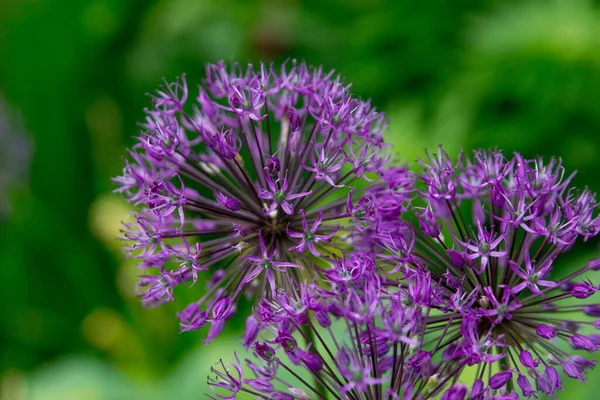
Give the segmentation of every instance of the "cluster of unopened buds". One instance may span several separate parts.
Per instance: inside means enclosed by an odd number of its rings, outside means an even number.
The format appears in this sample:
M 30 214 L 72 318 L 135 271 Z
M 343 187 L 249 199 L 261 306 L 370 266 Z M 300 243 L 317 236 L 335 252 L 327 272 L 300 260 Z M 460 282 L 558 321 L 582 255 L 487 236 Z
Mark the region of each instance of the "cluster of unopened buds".
M 582 356 L 600 347 L 600 305 L 590 299 L 599 288 L 589 278 L 600 266 L 600 257 L 571 270 L 557 269 L 563 253 L 600 233 L 594 193 L 572 188 L 559 159 L 529 159 L 495 150 L 480 150 L 453 160 L 441 147 L 413 167 L 392 165 L 383 138 L 387 120 L 367 102 L 353 97 L 347 84 L 333 73 L 293 62 L 280 68 L 207 65 L 206 78 L 195 100 L 189 102 L 185 76 L 159 89 L 121 176 L 116 178 L 121 193 L 139 209 L 133 221 L 125 223 L 126 250 L 144 269 L 137 291 L 144 305 L 155 306 L 174 299 L 173 290 L 179 284 L 199 288 L 200 298 L 177 314 L 183 331 L 208 327 L 207 342 L 218 336 L 243 297 L 252 300 L 253 312 L 248 316 L 243 341 L 251 354 L 243 366 L 236 353 L 231 361 L 219 361 L 212 370 L 210 399 L 234 399 L 240 394 L 259 399 L 440 399 L 451 400 L 515 399 L 546 395 L 555 397 L 562 388 L 561 375 L 585 381 L 584 374 L 596 364 Z

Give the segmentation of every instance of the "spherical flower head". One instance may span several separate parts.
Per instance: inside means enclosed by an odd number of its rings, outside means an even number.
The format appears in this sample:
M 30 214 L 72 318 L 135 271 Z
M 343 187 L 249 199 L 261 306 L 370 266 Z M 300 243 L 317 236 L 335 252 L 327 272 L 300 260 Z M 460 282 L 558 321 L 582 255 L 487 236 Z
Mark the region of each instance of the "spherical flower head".
M 550 364 L 561 364 L 570 376 L 580 378 L 589 367 L 572 362 L 576 354 L 594 352 L 598 349 L 597 337 L 580 331 L 582 327 L 597 329 L 596 315 L 600 315 L 597 305 L 584 302 L 600 289 L 590 274 L 599 268 L 597 259 L 562 277 L 553 272 L 554 267 L 578 240 L 585 241 L 600 233 L 600 224 L 595 196 L 588 189 L 578 190 L 569 186 L 573 175 L 566 174 L 559 159 L 527 159 L 517 153 L 509 158 L 496 149 L 475 151 L 470 158 L 461 153 L 455 160 L 440 147 L 419 161 L 417 174 L 405 173 L 405 182 L 413 182 L 398 191 L 370 190 L 385 194 L 371 203 L 383 204 L 382 197 L 395 205 L 384 208 L 402 210 L 388 218 L 372 218 L 370 226 L 362 232 L 357 242 L 373 253 L 389 284 L 398 281 L 405 292 L 405 304 L 417 304 L 442 314 L 428 320 L 427 335 L 444 334 L 443 344 L 446 348 L 441 366 L 459 376 L 466 366 L 478 366 L 483 395 L 500 392 L 513 397 L 517 388 L 529 396 L 538 393 L 551 394 L 561 388 L 554 377 Z M 382 214 L 375 205 L 373 215 Z M 485 370 L 498 372 L 490 376 Z M 572 349 L 566 353 L 563 344 Z
M 118 189 L 138 210 L 135 221 L 125 224 L 126 251 L 141 261 L 146 272 L 139 286 L 143 303 L 151 306 L 174 300 L 173 291 L 177 285 L 207 281 L 207 291 L 195 304 L 209 316 L 221 299 L 229 299 L 231 306 L 223 316 L 205 318 L 201 311 L 180 313 L 183 330 L 198 329 L 208 322 L 215 327 L 210 332 L 219 333 L 224 319 L 234 314 L 239 296 L 272 298 L 278 288 L 296 288 L 298 283 L 315 279 L 326 259 L 347 245 L 343 244 L 358 228 L 350 211 L 369 187 L 378 185 L 385 162 L 383 135 L 387 120 L 368 103 L 353 97 L 347 84 L 335 74 L 294 61 L 277 69 L 262 64 L 257 68 L 235 64 L 229 68 L 223 63 L 207 65 L 205 80 L 196 98 L 190 93 L 184 76 L 172 83 L 167 83 L 154 94 L 137 143 L 132 148 L 122 176 L 115 178 Z M 363 180 L 367 185 L 356 185 Z

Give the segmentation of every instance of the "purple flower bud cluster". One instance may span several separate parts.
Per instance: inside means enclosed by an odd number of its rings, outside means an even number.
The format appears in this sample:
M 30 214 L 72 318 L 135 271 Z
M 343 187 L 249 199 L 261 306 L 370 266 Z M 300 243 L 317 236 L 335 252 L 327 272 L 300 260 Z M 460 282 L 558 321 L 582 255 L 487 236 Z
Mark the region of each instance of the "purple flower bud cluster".
M 294 61 L 278 69 L 261 64 L 257 70 L 251 64 L 244 70 L 240 65 L 208 64 L 206 78 L 195 99 L 191 99 L 184 75 L 173 83 L 167 83 L 152 96 L 153 106 L 146 110 L 146 119 L 121 176 L 113 180 L 120 186 L 116 191 L 124 195 L 137 209 L 134 221 L 125 223 L 126 252 L 140 261 L 145 273 L 140 278 L 138 294 L 147 307 L 174 300 L 173 291 L 180 284 L 207 285 L 197 300 L 178 314 L 182 330 L 194 330 L 210 324 L 207 342 L 218 335 L 225 320 L 233 315 L 240 296 L 271 299 L 279 288 L 296 289 L 300 283 L 316 279 L 319 274 L 320 256 L 340 251 L 345 241 L 355 230 L 345 209 L 350 192 L 363 193 L 365 189 L 353 189 L 358 181 L 372 182 L 387 162 L 382 138 L 387 122 L 368 102 L 352 97 L 349 86 L 338 75 Z

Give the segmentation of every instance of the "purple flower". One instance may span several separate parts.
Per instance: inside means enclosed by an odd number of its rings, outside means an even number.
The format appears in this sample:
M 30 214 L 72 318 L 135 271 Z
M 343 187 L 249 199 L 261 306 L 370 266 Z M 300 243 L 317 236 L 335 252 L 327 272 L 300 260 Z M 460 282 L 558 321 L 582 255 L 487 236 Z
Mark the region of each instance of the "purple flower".
M 329 242 L 333 236 L 337 233 L 339 226 L 327 233 L 322 235 L 318 234 L 319 228 L 323 220 L 324 214 L 322 210 L 310 228 L 308 226 L 305 210 L 301 211 L 303 233 L 291 231 L 288 229 L 287 233 L 289 237 L 300 239 L 300 242 L 295 246 L 289 248 L 290 251 L 301 253 L 307 248 L 314 256 L 318 257 L 321 255 L 316 248 L 316 245 L 321 242 Z
M 495 250 L 504 239 L 504 234 L 501 234 L 496 237 L 494 237 L 481 226 L 479 223 L 477 229 L 478 229 L 477 238 L 473 244 L 463 243 L 464 247 L 469 251 L 466 258 L 470 260 L 480 260 L 478 271 L 481 275 L 488 265 L 490 257 L 501 257 L 505 255 L 507 251 L 501 251 Z
M 529 253 L 525 253 L 525 270 L 518 268 L 515 262 L 509 260 L 509 265 L 513 273 L 522 279 L 522 282 L 511 289 L 514 294 L 518 293 L 527 287 L 531 292 L 531 293 L 543 296 L 543 294 L 539 287 L 540 286 L 548 288 L 553 288 L 558 286 L 556 283 L 551 281 L 540 279 L 550 271 L 553 259 L 548 260 L 547 264 L 537 269 L 532 263 Z
M 578 334 L 574 334 L 571 338 L 571 343 L 574 349 L 581 349 L 585 350 L 589 352 L 595 352 L 599 347 L 589 338 L 583 335 Z
M 180 321 L 181 330 L 186 331 L 198 329 L 205 325 L 208 319 L 207 311 L 202 311 L 197 303 L 191 303 L 182 311 L 177 314 L 177 316 Z
M 293 194 L 288 192 L 288 188 L 289 184 L 287 176 L 274 182 L 270 174 L 265 172 L 265 179 L 268 185 L 268 189 L 259 188 L 259 198 L 272 201 L 271 205 L 265 211 L 265 215 L 270 215 L 276 211 L 279 206 L 288 215 L 294 215 L 294 209 L 290 201 L 310 195 L 311 191 Z
M 211 324 L 209 331 L 206 338 L 205 343 L 208 343 L 218 336 L 221 332 L 224 326 L 225 319 L 229 318 L 233 312 L 234 308 L 233 304 L 229 298 L 222 298 L 214 303 L 212 309 L 211 316 L 208 320 Z
M 164 80 L 164 85 L 157 90 L 157 95 L 152 96 L 155 107 L 166 114 L 173 114 L 181 110 L 187 99 L 188 91 L 184 73 L 181 78 L 177 78 L 176 82 L 170 83 Z
M 554 392 L 562 390 L 562 382 L 558 373 L 556 369 L 552 366 L 547 366 L 543 374 L 537 374 L 535 377 L 536 386 L 539 393 L 540 392 L 552 396 Z
M 257 355 L 264 360 L 269 362 L 274 360 L 275 358 L 275 349 L 265 343 L 261 343 L 257 342 L 254 345 L 254 349 Z
M 537 335 L 545 339 L 553 339 L 556 335 L 556 330 L 553 328 L 549 326 L 544 324 L 541 324 L 536 327 L 536 331 Z
M 210 399 L 222 399 L 231 400 L 236 398 L 243 385 L 243 371 L 238 358 L 237 354 L 235 354 L 235 363 L 219 361 L 215 366 L 211 367 L 211 372 L 215 375 L 215 379 L 209 377 L 208 382 L 211 387 L 214 396 L 206 394 Z
M 532 387 L 530 383 L 528 378 L 524 375 L 520 374 L 519 375 L 517 379 L 517 384 L 520 388 L 522 392 L 522 395 L 527 398 L 536 396 L 536 392 Z
M 324 362 L 321 357 L 309 351 L 297 350 L 296 354 L 298 357 L 311 372 L 317 372 L 322 370 Z
M 575 378 L 583 382 L 587 379 L 583 377 L 585 370 L 586 369 L 576 363 L 571 361 L 567 361 L 562 364 L 563 368 L 563 372 L 568 376 L 572 378 Z
M 436 200 L 453 200 L 456 194 L 457 178 L 456 172 L 462 161 L 462 152 L 457 166 L 453 166 L 452 161 L 448 154 L 444 151 L 440 145 L 438 149 L 438 153 L 432 155 L 426 151 L 427 161 L 420 160 L 419 162 L 424 168 L 421 178 L 427 187 L 427 195 Z
M 254 316 L 250 315 L 246 320 L 246 322 L 243 339 L 243 343 L 246 348 L 250 347 L 255 341 L 259 332 L 260 328 Z
M 421 213 L 417 213 L 419 224 L 421 231 L 426 235 L 435 238 L 439 236 L 441 231 L 442 226 L 440 222 L 434 217 L 432 209 L 429 204 L 428 207 L 424 208 Z
M 528 368 L 537 368 L 540 362 L 536 362 L 533 358 L 530 352 L 526 350 L 522 350 L 519 355 L 519 359 L 522 365 Z
M 585 299 L 593 295 L 597 290 L 598 292 L 598 288 L 589 282 L 576 283 L 578 284 L 573 285 L 570 291 L 572 296 L 579 299 Z
M 464 400 L 467 393 L 467 389 L 465 385 L 459 384 L 451 386 L 447 391 L 446 390 L 440 399 L 443 400 Z
M 235 198 L 225 196 L 223 193 L 220 192 L 216 194 L 216 203 L 221 206 L 231 211 L 239 211 L 242 207 L 242 203 Z
M 295 287 L 306 279 L 315 279 L 330 261 L 321 259 L 339 253 L 347 238 L 360 229 L 355 220 L 369 218 L 364 214 L 351 221 L 348 212 L 366 207 L 365 193 L 372 188 L 386 186 L 382 172 L 387 160 L 382 138 L 387 124 L 384 115 L 376 111 L 369 102 L 354 98 L 349 91 L 350 86 L 334 74 L 293 61 L 279 69 L 262 64 L 257 68 L 235 64 L 228 68 L 223 62 L 206 65 L 206 78 L 196 98 L 189 94 L 185 77 L 163 85 L 152 98 L 153 104 L 146 111 L 146 119 L 121 176 L 114 179 L 118 191 L 137 208 L 136 220 L 125 224 L 126 251 L 139 260 L 145 271 L 138 292 L 147 306 L 173 300 L 173 288 L 180 284 L 197 282 L 201 272 L 211 271 L 216 277 L 205 277 L 211 286 L 206 293 L 200 293 L 197 303 L 209 316 L 220 299 L 228 298 L 233 306 L 225 318 L 209 319 L 213 337 L 233 311 L 240 296 L 273 298 L 277 288 Z M 200 325 L 182 313 L 182 327 L 189 329 Z M 290 266 L 297 266 L 298 273 L 281 273 Z
M 278 158 L 274 156 L 270 156 L 267 160 L 267 165 L 266 170 L 270 176 L 277 176 L 281 170 L 281 164 Z
M 512 375 L 514 371 L 508 370 L 506 371 L 498 372 L 491 377 L 489 381 L 489 385 L 492 389 L 496 390 L 499 389 L 505 385 L 512 377 Z
M 275 283 L 275 271 L 286 272 L 286 268 L 301 268 L 297 265 L 292 263 L 279 261 L 273 261 L 277 251 L 275 248 L 269 253 L 266 248 L 261 232 L 258 234 L 261 253 L 261 257 L 255 256 L 246 256 L 243 258 L 250 260 L 255 266 L 245 277 L 243 283 L 251 283 L 256 277 L 264 271 L 270 286 L 271 291 L 271 295 L 275 295 L 276 288 Z
M 583 310 L 586 315 L 594 317 L 600 317 L 600 304 L 594 304 L 592 305 L 584 306 Z
M 346 160 L 345 159 L 337 161 L 335 159 L 331 159 L 326 156 L 324 149 L 322 149 L 318 152 L 318 156 L 316 160 L 313 153 L 311 153 L 310 157 L 312 165 L 308 166 L 303 163 L 301 164 L 304 169 L 313 173 L 316 181 L 325 180 L 330 185 L 334 187 L 341 187 L 333 181 L 332 176 L 340 170 Z

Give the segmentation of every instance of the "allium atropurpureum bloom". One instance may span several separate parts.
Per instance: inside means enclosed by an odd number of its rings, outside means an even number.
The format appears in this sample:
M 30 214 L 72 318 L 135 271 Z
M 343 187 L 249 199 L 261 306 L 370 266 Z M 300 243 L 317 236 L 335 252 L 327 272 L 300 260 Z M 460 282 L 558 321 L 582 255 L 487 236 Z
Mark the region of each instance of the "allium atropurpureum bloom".
M 437 367 L 457 381 L 466 367 L 476 368 L 476 380 L 470 390 L 469 399 L 481 399 L 495 396 L 526 397 L 547 394 L 551 396 L 562 387 L 557 368 L 569 376 L 583 381 L 585 372 L 596 364 L 578 353 L 595 352 L 600 344 L 600 334 L 584 334 L 583 329 L 591 330 L 600 329 L 600 305 L 586 300 L 599 289 L 586 275 L 600 268 L 600 259 L 595 259 L 565 276 L 559 276 L 552 271 L 558 257 L 572 247 L 579 237 L 583 242 L 599 233 L 600 227 L 595 196 L 587 189 L 579 191 L 569 186 L 572 176 L 566 176 L 559 160 L 527 159 L 518 154 L 509 159 L 497 150 L 475 151 L 471 159 L 463 160 L 462 152 L 456 163 L 440 147 L 437 154 L 428 154 L 417 174 L 405 173 L 405 180 L 414 182 L 414 192 L 410 194 L 409 184 L 403 186 L 404 198 L 397 191 L 393 197 L 375 189 L 366 209 L 376 210 L 363 233 L 362 245 L 372 256 L 389 280 L 399 279 L 400 286 L 421 296 L 406 304 L 420 304 L 428 315 L 425 339 L 442 343 L 434 349 L 423 348 L 438 363 Z M 378 204 L 385 204 L 387 209 L 410 210 L 411 218 L 378 218 L 376 214 L 385 215 Z M 462 392 L 452 399 L 465 399 L 466 394 Z M 436 354 L 443 349 L 443 357 Z
M 139 209 L 134 222 L 126 223 L 127 251 L 140 260 L 147 273 L 141 276 L 139 294 L 145 306 L 154 306 L 173 300 L 173 289 L 179 285 L 191 286 L 201 277 L 207 286 L 199 300 L 189 305 L 178 314 L 182 330 L 193 330 L 210 323 L 207 341 L 218 335 L 226 319 L 233 315 L 239 296 L 272 298 L 278 288 L 295 289 L 300 282 L 311 281 L 319 271 L 314 265 L 321 256 L 340 251 L 343 241 L 353 230 L 346 207 L 352 188 L 359 179 L 369 182 L 384 165 L 382 136 L 387 124 L 382 114 L 375 111 L 369 102 L 351 97 L 348 84 L 333 73 L 293 62 L 279 70 L 261 64 L 256 71 L 250 64 L 244 71 L 237 63 L 228 69 L 223 63 L 207 65 L 205 81 L 194 101 L 188 101 L 188 88 L 184 77 L 157 90 L 137 142 L 133 147 L 122 176 L 115 178 L 119 189 Z

